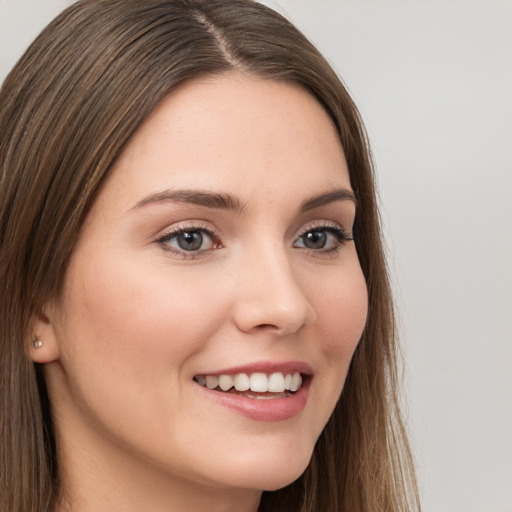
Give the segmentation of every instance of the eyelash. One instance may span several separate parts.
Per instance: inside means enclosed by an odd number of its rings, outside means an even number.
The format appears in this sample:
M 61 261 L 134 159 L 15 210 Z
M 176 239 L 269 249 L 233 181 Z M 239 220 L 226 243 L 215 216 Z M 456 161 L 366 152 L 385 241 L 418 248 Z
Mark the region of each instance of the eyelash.
M 210 229 L 203 225 L 188 225 L 176 227 L 167 232 L 156 241 L 163 249 L 184 259 L 198 259 L 210 250 L 215 249 L 222 248 L 222 244 L 218 236 Z M 316 249 L 305 247 L 297 247 L 300 249 L 305 249 L 308 254 L 321 255 L 331 255 L 339 251 L 346 243 L 354 240 L 353 237 L 337 224 L 320 223 L 317 225 L 311 225 L 299 232 L 297 239 L 299 240 L 309 233 L 314 232 L 326 232 L 334 236 L 337 242 L 334 248 L 326 249 Z M 214 245 L 213 249 L 202 249 L 191 251 L 181 250 L 169 245 L 170 241 L 179 235 L 187 232 L 190 233 L 198 233 L 206 234 L 211 240 Z

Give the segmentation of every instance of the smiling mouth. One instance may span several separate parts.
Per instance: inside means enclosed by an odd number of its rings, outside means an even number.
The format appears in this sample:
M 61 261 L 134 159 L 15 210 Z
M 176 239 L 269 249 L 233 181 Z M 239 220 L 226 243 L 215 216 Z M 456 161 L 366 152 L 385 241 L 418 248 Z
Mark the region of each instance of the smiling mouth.
M 194 376 L 194 381 L 200 385 L 211 390 L 215 391 L 243 396 L 247 398 L 260 399 L 267 399 L 286 398 L 291 396 L 302 388 L 303 378 L 300 372 L 288 373 L 276 372 L 268 374 L 261 372 L 254 373 L 239 373 L 232 375 L 227 374 L 217 375 L 198 375 Z

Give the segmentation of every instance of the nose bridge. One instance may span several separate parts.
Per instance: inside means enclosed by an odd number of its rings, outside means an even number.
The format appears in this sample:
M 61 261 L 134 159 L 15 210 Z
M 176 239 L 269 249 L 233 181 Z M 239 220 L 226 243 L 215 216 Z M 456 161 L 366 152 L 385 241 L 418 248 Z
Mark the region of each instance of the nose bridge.
M 235 308 L 235 322 L 240 329 L 246 332 L 254 330 L 271 329 L 282 335 L 290 334 L 297 331 L 303 326 L 311 322 L 315 316 L 314 311 L 304 291 L 301 287 L 290 261 L 290 256 L 283 244 L 273 243 L 268 243 L 259 247 L 258 251 L 251 251 L 250 256 L 244 257 L 238 282 L 238 290 Z

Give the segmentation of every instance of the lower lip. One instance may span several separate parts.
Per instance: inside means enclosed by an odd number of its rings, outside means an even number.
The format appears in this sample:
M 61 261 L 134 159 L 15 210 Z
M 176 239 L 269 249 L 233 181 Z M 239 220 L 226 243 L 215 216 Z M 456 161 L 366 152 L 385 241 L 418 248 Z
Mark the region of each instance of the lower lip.
M 232 410 L 241 415 L 256 421 L 271 422 L 283 421 L 291 418 L 299 414 L 304 408 L 308 400 L 311 378 L 308 378 L 299 390 L 288 397 L 284 398 L 268 399 L 255 399 L 233 394 L 211 390 L 202 386 L 198 386 L 206 395 L 217 403 Z

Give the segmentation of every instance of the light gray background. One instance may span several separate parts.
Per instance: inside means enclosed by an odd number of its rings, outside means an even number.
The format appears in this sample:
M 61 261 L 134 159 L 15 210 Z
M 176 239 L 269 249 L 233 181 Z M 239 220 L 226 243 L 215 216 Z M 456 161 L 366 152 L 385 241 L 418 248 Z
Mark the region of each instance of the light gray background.
M 359 106 L 368 127 L 378 171 L 383 217 L 398 308 L 405 356 L 405 385 L 413 447 L 418 466 L 425 512 L 512 512 L 512 23 L 512 0 L 279 0 L 266 2 L 287 15 L 318 45 L 343 78 Z M 0 0 L 0 81 L 38 31 L 70 1 L 62 0 Z

